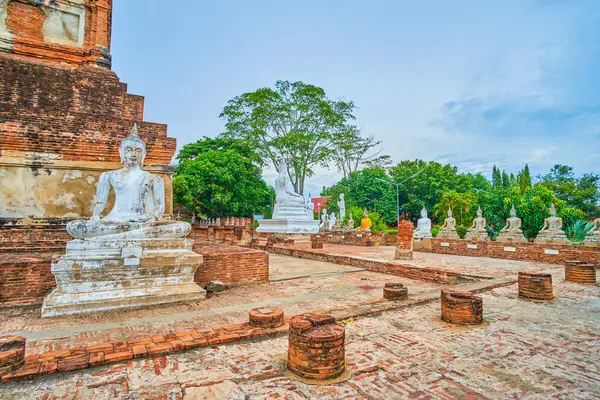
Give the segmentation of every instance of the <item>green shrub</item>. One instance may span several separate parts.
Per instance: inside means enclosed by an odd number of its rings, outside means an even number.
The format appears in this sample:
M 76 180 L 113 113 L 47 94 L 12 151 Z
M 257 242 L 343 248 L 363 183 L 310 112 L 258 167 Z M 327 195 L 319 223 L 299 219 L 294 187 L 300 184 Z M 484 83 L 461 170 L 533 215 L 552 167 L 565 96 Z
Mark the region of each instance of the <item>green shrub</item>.
M 460 227 L 457 227 L 457 232 L 460 237 L 460 238 L 464 238 L 467 232 L 467 228 L 462 226 L 458 226 Z
M 594 222 L 588 222 L 584 220 L 577 220 L 574 224 L 572 229 L 573 233 L 571 240 L 576 243 L 584 241 L 587 234 L 594 226 Z
M 435 237 L 439 232 L 441 225 L 433 225 L 432 229 L 431 230 L 432 235 Z
M 389 235 L 397 235 L 398 233 L 398 231 L 397 230 L 393 230 L 389 229 L 385 231 L 387 232 L 386 233 Z

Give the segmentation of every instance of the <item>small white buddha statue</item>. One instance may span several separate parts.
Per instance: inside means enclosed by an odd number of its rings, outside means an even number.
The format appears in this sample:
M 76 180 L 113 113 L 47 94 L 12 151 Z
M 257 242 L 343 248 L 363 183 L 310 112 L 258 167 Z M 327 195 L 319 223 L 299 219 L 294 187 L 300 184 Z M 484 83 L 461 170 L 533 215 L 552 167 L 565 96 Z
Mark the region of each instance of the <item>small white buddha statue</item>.
M 444 221 L 443 225 L 441 226 L 439 231 L 437 237 L 441 238 L 445 238 L 458 239 L 459 237 L 456 231 L 456 221 L 453 217 L 453 212 L 449 207 L 447 217 Z
M 473 219 L 472 225 L 467 229 L 467 233 L 465 239 L 489 240 L 489 236 L 486 229 L 487 223 L 486 219 L 483 216 L 483 212 L 480 206 L 478 206 L 477 217 Z
M 424 206 L 421 211 L 421 218 L 419 218 L 417 222 L 417 226 L 414 232 L 414 238 L 428 238 L 432 237 L 431 229 L 432 225 L 431 219 L 428 218 L 428 212 Z
M 522 222 L 521 218 L 517 217 L 516 210 L 513 205 L 510 211 L 510 216 L 507 220 L 506 225 L 500 232 L 499 236 L 497 237 L 497 241 L 525 242 L 527 241 L 523 234 L 523 231 L 521 230 Z
M 328 229 L 329 231 L 333 231 L 334 229 L 334 225 L 335 227 L 337 223 L 337 219 L 334 212 L 332 212 L 329 220 L 329 224 Z
M 339 210 L 339 219 L 343 221 L 346 215 L 346 210 L 345 201 L 344 197 L 345 197 L 344 193 L 340 193 L 340 199 L 337 204 L 338 204 Z
M 565 233 L 562 229 L 563 223 L 562 218 L 556 216 L 556 209 L 554 205 L 555 204 L 551 204 L 549 210 L 551 216 L 544 220 L 544 224 L 542 228 L 538 233 L 536 240 L 555 241 L 567 241 L 568 239 Z
M 329 226 L 329 219 L 328 214 L 326 209 L 323 209 L 321 217 L 321 222 L 319 226 L 320 230 L 320 231 L 324 231 L 328 230 Z

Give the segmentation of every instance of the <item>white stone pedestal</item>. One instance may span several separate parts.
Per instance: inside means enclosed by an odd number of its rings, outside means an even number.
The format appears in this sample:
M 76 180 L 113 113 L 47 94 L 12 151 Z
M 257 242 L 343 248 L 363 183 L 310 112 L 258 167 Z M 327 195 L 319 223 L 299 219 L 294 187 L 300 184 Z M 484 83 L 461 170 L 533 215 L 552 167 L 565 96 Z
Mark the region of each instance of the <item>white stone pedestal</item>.
M 66 254 L 54 260 L 52 270 L 58 286 L 45 298 L 42 308 L 42 317 L 49 317 L 148 305 L 203 299 L 206 295 L 206 291 L 194 283 L 194 276 L 198 267 L 203 263 L 202 256 L 192 251 L 192 241 L 187 239 L 98 240 L 87 239 L 68 241 Z
M 306 234 L 317 233 L 319 232 L 319 220 L 299 220 L 277 219 L 269 219 L 265 220 L 259 220 L 259 226 L 257 232 L 289 233 L 302 233 Z

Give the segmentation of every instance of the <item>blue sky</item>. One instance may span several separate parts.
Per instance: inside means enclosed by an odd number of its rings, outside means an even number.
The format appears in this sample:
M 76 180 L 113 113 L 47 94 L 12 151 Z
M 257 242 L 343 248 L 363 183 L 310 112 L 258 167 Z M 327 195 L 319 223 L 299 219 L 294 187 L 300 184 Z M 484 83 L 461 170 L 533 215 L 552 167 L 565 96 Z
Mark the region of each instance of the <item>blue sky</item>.
M 272 85 L 277 80 L 300 80 L 323 87 L 330 97 L 355 101 L 358 126 L 383 142 L 383 150 L 396 161 L 419 158 L 456 164 L 464 171 L 490 173 L 493 163 L 513 173 L 528 162 L 534 174 L 546 172 L 555 163 L 570 164 L 577 173 L 600 172 L 600 0 L 408 1 L 355 1 L 351 0 L 291 1 L 258 0 L 180 1 L 168 5 L 163 1 L 119 0 L 114 2 L 112 47 L 113 69 L 129 87 L 129 92 L 146 96 L 146 120 L 167 123 L 170 136 L 177 138 L 179 148 L 204 136 L 217 136 L 224 128 L 218 116 L 227 101 L 239 94 Z M 334 169 L 320 171 L 306 186 L 314 194 L 340 177 Z M 275 178 L 273 171 L 264 171 L 269 182 Z

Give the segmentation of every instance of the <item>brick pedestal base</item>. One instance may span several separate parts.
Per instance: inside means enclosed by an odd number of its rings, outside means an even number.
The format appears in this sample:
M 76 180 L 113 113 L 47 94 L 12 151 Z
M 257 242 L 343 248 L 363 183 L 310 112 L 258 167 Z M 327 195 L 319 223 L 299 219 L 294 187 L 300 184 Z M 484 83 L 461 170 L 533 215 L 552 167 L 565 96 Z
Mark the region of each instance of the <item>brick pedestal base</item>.
M 323 249 L 324 245 L 324 242 L 321 240 L 315 240 L 311 241 L 311 248 L 314 249 Z
M 345 328 L 335 323 L 333 316 L 317 314 L 306 314 L 293 317 L 290 322 L 288 357 L 287 369 L 302 378 L 312 380 L 327 380 L 337 378 L 345 372 Z
M 465 292 L 446 290 L 441 290 L 441 306 L 442 320 L 446 322 L 461 325 L 472 325 L 481 324 L 483 321 L 483 306 L 482 297 L 473 295 L 471 293 Z
M 383 292 L 383 297 L 388 300 L 405 300 L 408 296 L 408 289 L 403 284 L 397 283 L 386 283 Z
M 397 242 L 395 254 L 395 259 L 405 260 L 409 260 L 413 259 L 413 244 L 414 226 L 412 222 L 406 220 L 402 220 L 399 225 Z
M 565 264 L 565 280 L 568 282 L 583 284 L 593 284 L 597 283 L 595 265 L 590 263 L 582 263 L 570 262 Z
M 552 278 L 552 274 L 533 273 L 519 272 L 518 277 L 518 283 L 519 297 L 525 299 L 537 301 L 550 301 L 554 298 L 553 293 Z
M 260 308 L 254 309 L 249 312 L 249 322 L 252 327 L 263 328 L 274 328 L 282 326 L 284 323 L 284 313 L 282 309 L 275 307 L 267 307 L 265 308 Z
M 25 363 L 25 354 L 26 338 L 15 336 L 5 336 L 0 338 L 0 379 L 7 374 L 21 369 Z

